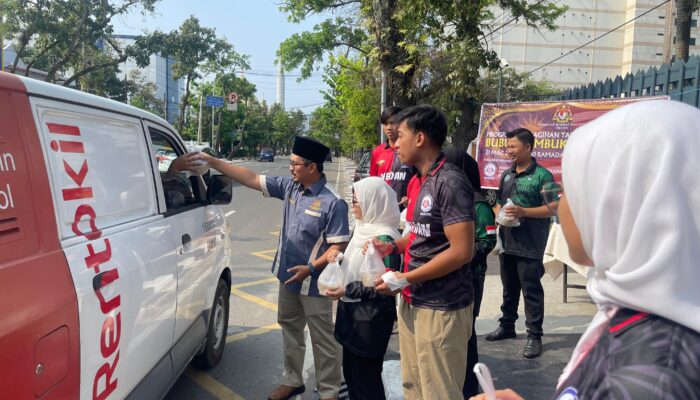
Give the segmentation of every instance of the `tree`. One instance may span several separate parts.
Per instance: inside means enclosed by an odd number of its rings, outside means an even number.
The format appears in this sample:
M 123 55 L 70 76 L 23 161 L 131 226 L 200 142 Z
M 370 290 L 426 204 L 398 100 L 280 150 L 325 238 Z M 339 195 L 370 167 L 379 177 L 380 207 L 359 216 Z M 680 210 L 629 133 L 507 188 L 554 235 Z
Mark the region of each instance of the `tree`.
M 691 28 L 691 21 L 692 13 L 697 12 L 700 5 L 698 0 L 675 0 L 676 4 L 676 17 L 675 48 L 676 58 L 687 62 L 689 57 L 690 34 Z
M 386 75 L 390 102 L 399 105 L 410 105 L 416 102 L 411 83 L 415 69 L 413 65 L 418 61 L 410 51 L 404 32 L 398 24 L 394 14 L 398 13 L 400 0 L 288 0 L 282 4 L 281 9 L 288 14 L 290 21 L 298 22 L 313 14 L 328 12 L 341 13 L 352 17 L 329 19 L 315 26 L 313 31 L 293 35 L 282 43 L 278 52 L 278 59 L 288 71 L 301 65 L 302 79 L 309 77 L 314 66 L 319 64 L 327 54 L 332 54 L 339 49 L 345 49 L 344 57 L 348 57 L 353 52 L 362 56 L 370 56 L 378 62 L 377 68 Z
M 10 70 L 14 74 L 20 59 L 27 61 L 27 76 L 30 68 L 39 67 L 46 70 L 47 74 L 45 81 L 56 82 L 59 75 L 70 74 L 62 81 L 65 86 L 71 85 L 82 77 L 106 68 L 114 68 L 129 57 L 136 60 L 141 66 L 147 64 L 153 43 L 147 35 L 138 38 L 133 45 L 124 46 L 113 39 L 112 19 L 140 8 L 145 12 L 152 12 L 158 0 L 91 1 L 87 0 L 5 0 L 0 3 L 0 14 L 4 14 L 8 17 L 4 28 L 15 39 L 17 56 Z
M 138 70 L 134 70 L 130 74 L 127 85 L 129 97 L 129 104 L 162 117 L 165 118 L 165 106 L 164 101 L 156 96 L 156 86 L 154 83 L 146 81 Z
M 534 29 L 555 29 L 554 21 L 567 9 L 553 0 L 540 0 L 536 2 L 517 0 L 446 1 L 442 0 L 288 0 L 282 7 L 294 21 L 312 14 L 335 11 L 348 6 L 355 12 L 354 18 L 346 17 L 343 21 L 359 21 L 355 24 L 366 29 L 367 41 L 352 48 L 370 49 L 367 53 L 371 60 L 378 62 L 378 70 L 388 72 L 392 87 L 389 93 L 389 104 L 410 105 L 419 102 L 440 102 L 452 119 L 452 140 L 455 145 L 464 145 L 476 136 L 476 116 L 478 101 L 475 89 L 483 71 L 497 69 L 498 58 L 495 52 L 486 47 L 485 35 L 492 31 L 493 11 L 497 6 Z M 313 58 L 292 57 L 291 48 L 299 49 L 308 44 L 301 34 L 284 42 L 277 54 L 287 70 L 304 62 L 306 66 L 319 62 L 318 50 Z M 348 32 L 340 29 L 325 29 L 320 25 L 316 34 L 308 37 L 317 39 L 315 49 L 323 48 L 328 53 L 348 46 L 338 32 Z
M 412 32 L 412 36 L 423 40 L 416 45 L 429 45 L 428 51 L 435 54 L 424 61 L 427 65 L 419 79 L 424 84 L 419 95 L 421 98 L 428 99 L 439 92 L 449 91 L 455 104 L 450 108 L 458 115 L 452 135 L 452 141 L 455 146 L 464 146 L 477 135 L 476 119 L 478 101 L 474 89 L 484 69 L 496 70 L 499 65 L 499 56 L 485 45 L 484 36 L 494 28 L 491 24 L 494 18 L 493 11 L 496 5 L 531 28 L 552 30 L 556 28 L 554 21 L 565 12 L 566 7 L 557 6 L 555 1 L 543 0 L 533 3 L 523 0 L 492 0 L 475 2 L 465 1 L 446 2 L 438 0 L 413 0 L 405 2 L 401 25 Z
M 172 71 L 174 80 L 185 78 L 185 93 L 180 105 L 180 111 L 176 129 L 181 130 L 184 125 L 185 111 L 189 103 L 191 83 L 195 80 L 201 78 L 203 72 L 212 72 L 212 68 L 217 67 L 220 71 L 231 67 L 248 68 L 247 57 L 235 52 L 232 45 L 224 39 L 218 38 L 214 29 L 202 27 L 196 17 L 190 16 L 178 29 L 166 34 L 156 31 L 152 37 L 164 45 L 161 54 L 173 57 L 175 61 Z

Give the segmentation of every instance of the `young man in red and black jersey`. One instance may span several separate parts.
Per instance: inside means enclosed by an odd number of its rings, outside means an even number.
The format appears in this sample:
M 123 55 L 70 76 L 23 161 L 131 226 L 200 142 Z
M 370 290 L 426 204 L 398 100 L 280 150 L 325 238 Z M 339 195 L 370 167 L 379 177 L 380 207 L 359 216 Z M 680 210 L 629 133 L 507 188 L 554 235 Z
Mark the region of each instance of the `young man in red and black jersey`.
M 386 136 L 386 143 L 377 145 L 372 152 L 370 162 L 370 176 L 376 176 L 382 178 L 397 193 L 397 201 L 399 201 L 401 210 L 405 207 L 408 184 L 411 178 L 415 175 L 416 171 L 414 167 L 403 163 L 399 159 L 396 154 L 395 144 L 398 137 L 398 125 L 395 121 L 395 117 L 403 110 L 399 107 L 390 106 L 384 109 L 380 117 L 381 123 Z
M 388 295 L 402 289 L 402 300 L 399 310 L 399 335 L 404 395 L 404 399 L 463 399 L 462 388 L 464 382 L 467 358 L 467 343 L 472 331 L 472 311 L 474 294 L 469 263 L 472 257 L 474 242 L 474 193 L 464 172 L 446 160 L 441 148 L 446 136 L 447 126 L 444 114 L 434 106 L 420 105 L 402 111 L 397 117 L 399 135 L 395 147 L 401 162 L 416 167 L 418 174 L 410 181 L 408 189 L 407 221 L 411 234 L 392 243 L 374 242 L 381 255 L 387 255 L 393 252 L 404 254 L 404 273 L 388 272 L 378 282 L 377 290 Z

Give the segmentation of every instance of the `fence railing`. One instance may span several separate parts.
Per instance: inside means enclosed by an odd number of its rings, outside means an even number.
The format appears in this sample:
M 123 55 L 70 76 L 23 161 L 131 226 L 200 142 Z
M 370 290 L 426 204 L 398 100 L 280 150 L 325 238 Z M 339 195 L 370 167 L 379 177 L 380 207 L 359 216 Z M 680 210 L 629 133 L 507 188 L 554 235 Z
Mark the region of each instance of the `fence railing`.
M 633 97 L 667 95 L 674 99 L 697 107 L 700 106 L 700 56 L 691 56 L 687 63 L 681 60 L 668 64 L 664 64 L 659 67 L 652 67 L 645 71 L 640 70 L 633 74 L 627 74 L 623 77 L 618 75 L 617 77 L 566 90 L 562 94 L 553 96 L 551 100 L 567 100 L 613 98 L 626 98 Z

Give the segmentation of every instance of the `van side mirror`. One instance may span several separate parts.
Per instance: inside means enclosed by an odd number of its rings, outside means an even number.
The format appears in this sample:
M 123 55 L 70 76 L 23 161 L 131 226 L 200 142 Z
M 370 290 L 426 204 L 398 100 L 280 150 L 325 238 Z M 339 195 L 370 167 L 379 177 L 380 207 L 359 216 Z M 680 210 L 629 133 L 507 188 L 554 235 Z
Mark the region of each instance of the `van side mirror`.
M 209 180 L 207 191 L 207 201 L 211 204 L 225 205 L 230 203 L 232 199 L 232 179 L 224 175 L 212 175 Z

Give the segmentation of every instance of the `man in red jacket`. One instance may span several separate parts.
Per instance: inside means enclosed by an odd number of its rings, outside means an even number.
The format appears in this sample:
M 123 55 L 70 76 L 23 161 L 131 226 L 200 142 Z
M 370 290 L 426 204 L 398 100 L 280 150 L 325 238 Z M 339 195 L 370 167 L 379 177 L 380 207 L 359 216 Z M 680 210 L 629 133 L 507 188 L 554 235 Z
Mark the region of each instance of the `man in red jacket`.
M 399 107 L 390 106 L 386 108 L 382 113 L 380 118 L 387 140 L 386 144 L 380 144 L 373 149 L 370 162 L 370 176 L 376 176 L 384 179 L 389 186 L 397 193 L 397 200 L 400 204 L 400 208 L 403 210 L 406 200 L 408 183 L 416 172 L 415 168 L 401 163 L 395 149 L 395 143 L 398 137 L 398 126 L 395 122 L 395 116 L 403 110 Z

